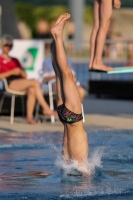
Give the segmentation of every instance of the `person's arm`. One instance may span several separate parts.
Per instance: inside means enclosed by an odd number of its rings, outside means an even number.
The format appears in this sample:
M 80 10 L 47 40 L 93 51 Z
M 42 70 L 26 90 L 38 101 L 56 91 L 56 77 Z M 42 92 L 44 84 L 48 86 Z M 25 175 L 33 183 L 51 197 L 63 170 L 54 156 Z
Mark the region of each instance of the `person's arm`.
M 24 70 L 22 69 L 21 68 L 20 75 L 21 77 L 26 79 L 27 77 L 27 76 Z
M 119 0 L 114 0 L 113 2 L 113 6 L 115 9 L 119 9 L 121 6 L 121 1 Z
M 18 59 L 14 58 L 13 58 L 15 63 L 18 69 L 19 67 L 20 71 L 20 74 L 19 74 L 21 77 L 26 79 L 27 77 L 27 76 L 19 61 Z
M 7 72 L 1 73 L 0 71 L 0 79 L 4 78 L 8 78 L 8 77 L 13 75 L 17 76 L 20 75 L 21 71 L 21 69 L 17 68 L 14 69 Z

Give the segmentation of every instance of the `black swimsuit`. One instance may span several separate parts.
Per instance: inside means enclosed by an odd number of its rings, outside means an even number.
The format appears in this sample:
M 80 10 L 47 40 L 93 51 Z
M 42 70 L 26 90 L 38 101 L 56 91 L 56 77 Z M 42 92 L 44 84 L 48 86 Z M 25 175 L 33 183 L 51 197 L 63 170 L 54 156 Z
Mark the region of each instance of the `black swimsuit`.
M 17 76 L 14 75 L 7 77 L 8 86 L 13 80 L 22 79 L 22 77 L 21 76 Z
M 59 118 L 62 123 L 69 123 L 70 124 L 78 122 L 82 120 L 83 118 L 82 113 L 80 114 L 76 114 L 68 109 L 66 107 L 63 103 L 62 105 L 61 105 L 57 107 L 57 111 Z

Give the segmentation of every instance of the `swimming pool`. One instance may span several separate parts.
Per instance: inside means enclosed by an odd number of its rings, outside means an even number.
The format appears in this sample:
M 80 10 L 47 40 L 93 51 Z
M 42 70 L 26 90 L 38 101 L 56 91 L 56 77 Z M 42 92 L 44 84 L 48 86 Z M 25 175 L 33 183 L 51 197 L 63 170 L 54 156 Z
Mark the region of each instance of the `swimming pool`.
M 60 164 L 66 165 L 61 160 L 61 150 L 62 134 L 57 132 L 53 133 L 47 132 L 31 133 L 33 132 L 25 133 L 12 132 L 0 134 L 0 200 L 50 200 L 81 199 L 86 200 L 90 199 L 99 200 L 110 200 L 114 199 L 123 200 L 129 200 L 133 199 L 133 131 L 111 130 L 96 131 L 92 130 L 88 132 L 90 148 L 89 161 L 91 177 L 78 177 L 68 176 L 61 172 Z M 51 174 L 49 176 L 45 177 L 45 173 Z

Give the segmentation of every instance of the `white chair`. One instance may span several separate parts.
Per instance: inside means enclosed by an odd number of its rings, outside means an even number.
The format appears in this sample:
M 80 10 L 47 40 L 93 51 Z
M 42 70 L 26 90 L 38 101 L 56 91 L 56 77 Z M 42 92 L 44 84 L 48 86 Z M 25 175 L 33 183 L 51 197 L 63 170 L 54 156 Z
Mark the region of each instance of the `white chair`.
M 52 88 L 53 84 L 57 83 L 56 82 L 56 79 L 53 79 L 49 81 L 48 84 L 43 84 L 47 87 L 46 88 L 42 88 L 43 95 L 44 93 L 45 95 L 48 94 L 49 96 L 49 105 L 51 110 L 54 110 L 54 93 Z M 36 121 L 39 117 L 38 114 L 39 116 L 39 110 L 40 106 L 38 102 L 36 106 L 35 117 Z M 55 116 L 51 116 L 51 123 L 55 123 Z
M 81 104 L 82 113 L 83 119 L 83 123 L 85 123 L 85 119 L 84 110 L 83 104 Z
M 16 91 L 9 89 L 7 81 L 4 77 L 3 80 L 2 78 L 4 84 L 5 90 L 0 102 L 0 112 L 1 114 L 3 104 L 4 102 L 4 100 L 6 96 L 11 97 L 11 110 L 10 119 L 10 123 L 13 124 L 14 122 L 14 117 L 15 101 L 15 97 L 19 96 L 20 98 L 21 96 L 22 106 L 22 112 L 24 116 L 24 109 L 25 111 L 24 106 L 24 98 L 23 98 L 25 94 L 27 93 L 23 92 Z
M 81 107 L 83 119 L 83 123 L 85 123 L 85 117 L 83 104 L 81 102 Z M 78 82 L 77 80 L 76 85 L 79 86 L 80 84 L 79 80 Z

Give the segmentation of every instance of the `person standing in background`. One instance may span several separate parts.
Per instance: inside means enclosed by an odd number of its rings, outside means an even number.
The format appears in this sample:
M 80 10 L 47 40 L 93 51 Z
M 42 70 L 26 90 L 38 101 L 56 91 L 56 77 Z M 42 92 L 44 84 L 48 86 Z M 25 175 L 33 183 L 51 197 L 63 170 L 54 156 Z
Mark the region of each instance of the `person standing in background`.
M 113 9 L 119 9 L 121 5 L 121 1 L 119 0 L 94 0 L 94 23 L 92 32 L 90 40 L 90 50 L 91 54 L 90 57 L 89 70 L 92 71 L 101 71 L 105 72 L 108 71 L 113 70 L 113 68 L 105 65 L 106 64 L 103 64 L 102 58 L 103 50 L 107 34 L 109 29 L 110 23 L 111 18 L 113 13 Z

